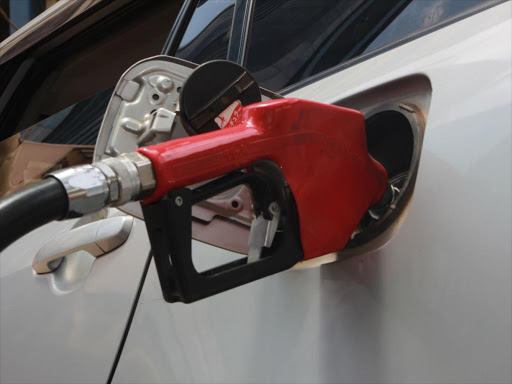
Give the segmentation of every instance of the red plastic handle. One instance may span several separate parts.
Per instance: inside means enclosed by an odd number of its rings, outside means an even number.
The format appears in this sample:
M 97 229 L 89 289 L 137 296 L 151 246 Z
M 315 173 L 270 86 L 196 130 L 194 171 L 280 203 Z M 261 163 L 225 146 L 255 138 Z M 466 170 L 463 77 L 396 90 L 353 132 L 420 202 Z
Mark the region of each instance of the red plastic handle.
M 384 168 L 368 154 L 363 116 L 358 111 L 299 99 L 281 99 L 254 104 L 244 108 L 240 124 L 234 127 L 171 141 L 143 148 L 137 150 L 152 161 L 157 179 L 157 188 L 145 202 L 150 202 L 160 199 L 170 190 L 214 178 L 261 160 L 270 160 L 278 164 L 295 198 L 299 215 L 300 232 L 305 260 L 343 249 L 360 220 L 369 207 L 379 201 L 387 187 L 387 174 Z

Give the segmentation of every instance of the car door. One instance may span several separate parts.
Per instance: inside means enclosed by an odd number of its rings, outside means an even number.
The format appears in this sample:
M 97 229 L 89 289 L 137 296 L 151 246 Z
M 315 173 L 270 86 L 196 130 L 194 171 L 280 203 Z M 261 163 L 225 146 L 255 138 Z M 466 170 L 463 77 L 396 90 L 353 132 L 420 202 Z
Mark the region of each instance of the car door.
M 117 209 L 109 209 L 85 217 L 48 224 L 20 239 L 2 252 L 0 258 L 0 382 L 86 383 L 107 382 L 129 323 L 132 307 L 147 266 L 150 248 L 144 223 Z M 95 142 L 112 89 L 121 74 L 132 64 L 142 58 L 160 53 L 182 2 L 148 1 L 97 2 L 70 2 L 42 15 L 38 21 L 3 43 L 1 60 L 2 80 L 0 141 L 0 195 L 5 195 L 41 178 L 48 171 L 92 161 Z M 102 248 L 103 257 L 94 257 L 98 248 L 89 238 L 97 236 L 116 245 Z M 51 273 L 37 274 L 33 268 L 34 260 L 39 267 L 52 269 Z M 58 267 L 46 260 L 60 254 Z
M 511 380 L 510 235 L 511 228 L 510 45 L 510 2 L 447 1 L 384 2 L 341 2 L 319 7 L 317 2 L 267 2 L 255 0 L 252 18 L 245 13 L 241 20 L 254 20 L 249 35 L 242 22 L 233 22 L 232 37 L 246 34 L 246 44 L 233 50 L 263 85 L 283 94 L 360 109 L 366 117 L 369 151 L 384 164 L 401 196 L 393 212 L 371 228 L 364 228 L 343 252 L 326 256 L 316 265 L 303 263 L 290 270 L 189 305 L 164 303 L 154 265 L 150 265 L 113 382 L 506 382 Z M 213 258 L 227 253 L 195 241 L 193 249 L 201 258 Z M 192 30 L 212 25 L 192 18 Z M 200 32 L 195 34 L 195 46 L 201 46 Z M 234 46 L 227 44 L 225 53 L 229 58 Z M 233 20 L 238 20 L 236 3 Z M 317 204 L 324 204 L 320 193 Z

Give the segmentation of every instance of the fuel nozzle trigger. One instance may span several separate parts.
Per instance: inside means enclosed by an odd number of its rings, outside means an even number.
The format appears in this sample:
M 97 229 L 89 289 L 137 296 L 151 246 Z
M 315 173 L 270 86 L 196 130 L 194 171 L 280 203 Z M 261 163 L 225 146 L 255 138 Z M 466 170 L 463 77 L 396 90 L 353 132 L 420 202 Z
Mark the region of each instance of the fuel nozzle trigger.
M 291 194 L 278 186 L 283 186 L 283 180 L 277 180 L 268 174 L 257 171 L 246 172 L 236 171 L 209 182 L 195 189 L 181 188 L 170 191 L 165 197 L 152 204 L 143 204 L 143 211 L 153 251 L 154 258 L 159 277 L 164 298 L 168 302 L 180 302 L 190 303 L 284 270 L 291 267 L 303 258 L 296 204 Z M 195 269 L 192 259 L 191 233 L 192 215 L 192 206 L 225 191 L 242 184 L 246 185 L 250 188 L 256 217 L 253 221 L 250 234 L 250 251 L 247 257 L 222 265 L 200 273 Z M 286 220 L 281 220 L 282 214 L 286 216 Z

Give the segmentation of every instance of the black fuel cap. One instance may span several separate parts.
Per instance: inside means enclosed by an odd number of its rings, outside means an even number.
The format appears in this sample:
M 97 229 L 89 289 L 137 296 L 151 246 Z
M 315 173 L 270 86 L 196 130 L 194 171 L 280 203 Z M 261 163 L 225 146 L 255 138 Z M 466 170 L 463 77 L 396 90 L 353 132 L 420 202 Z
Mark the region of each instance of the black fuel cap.
M 201 65 L 194 70 L 184 83 L 181 90 L 179 102 L 181 119 L 186 130 L 191 135 L 217 130 L 225 126 L 226 113 L 221 114 L 225 111 L 231 113 L 236 112 L 240 105 L 244 106 L 261 101 L 260 88 L 251 74 L 243 67 L 233 62 L 222 60 L 214 60 Z

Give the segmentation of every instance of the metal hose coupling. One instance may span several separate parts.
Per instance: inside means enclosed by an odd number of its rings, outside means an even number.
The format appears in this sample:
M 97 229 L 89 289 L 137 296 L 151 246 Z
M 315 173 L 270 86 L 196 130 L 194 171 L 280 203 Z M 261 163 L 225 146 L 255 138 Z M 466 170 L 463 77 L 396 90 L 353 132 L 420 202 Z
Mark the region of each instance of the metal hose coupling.
M 137 152 L 130 152 L 114 158 L 108 158 L 91 164 L 72 167 L 49 173 L 44 177 L 53 177 L 60 181 L 66 190 L 69 198 L 69 205 L 67 218 L 79 217 L 99 210 L 107 206 L 119 206 L 131 201 L 137 201 L 149 196 L 156 186 L 156 179 L 151 162 L 148 158 Z

